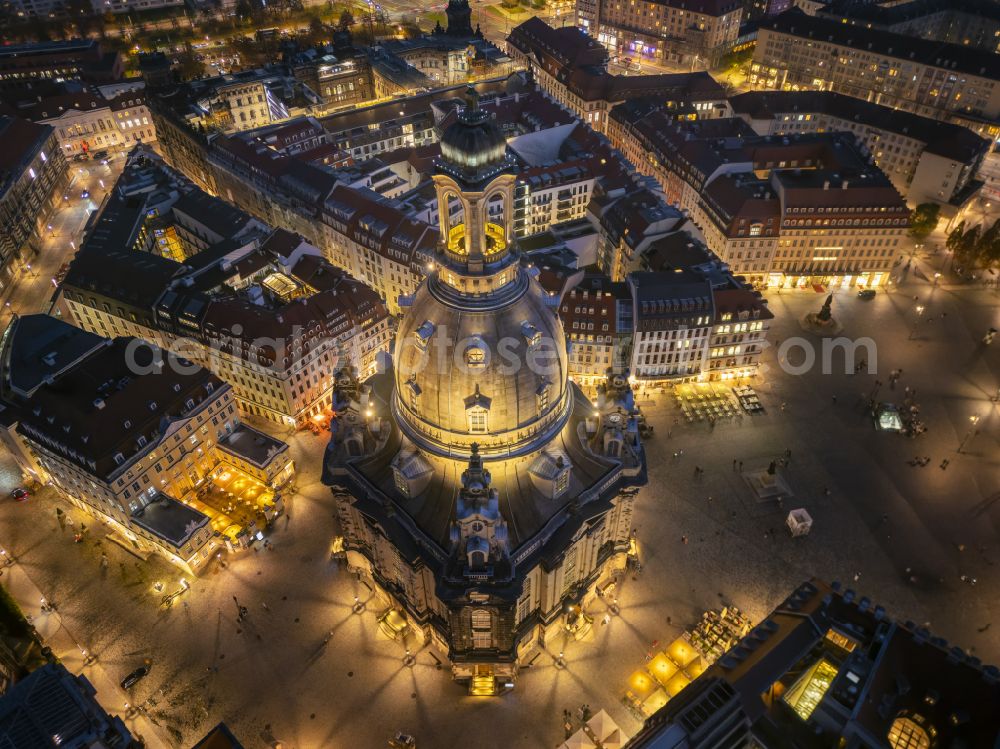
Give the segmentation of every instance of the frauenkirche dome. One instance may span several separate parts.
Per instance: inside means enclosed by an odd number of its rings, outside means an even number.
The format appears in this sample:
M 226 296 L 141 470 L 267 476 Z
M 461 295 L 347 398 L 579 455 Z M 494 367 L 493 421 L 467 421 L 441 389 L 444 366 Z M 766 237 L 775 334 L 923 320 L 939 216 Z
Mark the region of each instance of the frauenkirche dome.
M 449 658 L 455 678 L 469 682 L 473 694 L 488 694 L 513 683 L 520 663 L 531 659 L 535 643 L 568 631 L 582 636 L 589 625 L 580 605 L 604 576 L 624 566 L 630 539 L 632 494 L 618 495 L 621 486 L 644 479 L 635 406 L 625 377 L 610 381 L 601 401 L 593 405 L 568 377 L 566 338 L 553 303 L 519 255 L 514 229 L 515 165 L 499 125 L 479 107 L 478 96 L 470 89 L 466 106 L 442 137 L 442 155 L 434 175 L 441 241 L 427 277 L 406 305 L 397 333 L 392 370 L 361 384 L 347 374 L 337 380 L 330 442 L 324 462 L 324 480 L 333 487 L 348 565 L 371 582 L 382 603 Z

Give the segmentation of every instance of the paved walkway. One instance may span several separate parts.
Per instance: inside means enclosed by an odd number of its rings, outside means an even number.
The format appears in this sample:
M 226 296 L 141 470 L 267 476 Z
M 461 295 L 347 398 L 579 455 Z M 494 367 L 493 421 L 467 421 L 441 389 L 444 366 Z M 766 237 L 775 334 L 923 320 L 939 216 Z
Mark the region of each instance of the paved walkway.
M 187 748 L 219 720 L 226 720 L 249 749 L 281 743 L 288 749 L 343 746 L 380 747 L 396 729 L 414 734 L 423 747 L 468 744 L 470 726 L 489 725 L 492 746 L 550 749 L 562 739 L 562 711 L 588 703 L 594 711 L 604 707 L 629 735 L 640 725 L 619 700 L 653 642 L 667 643 L 709 608 L 732 602 L 758 620 L 810 575 L 840 581 L 885 606 L 892 617 L 931 623 L 933 631 L 989 662 L 1000 662 L 1000 626 L 983 629 L 1000 615 L 1000 445 L 1000 407 L 991 401 L 1000 375 L 1000 342 L 984 349 L 977 341 L 988 326 L 1000 327 L 995 293 L 983 289 L 912 281 L 901 291 L 866 302 L 845 291 L 835 295 L 833 310 L 848 336 L 871 336 L 878 345 L 877 373 L 857 375 L 812 370 L 797 376 L 783 372 L 773 350 L 765 354 L 767 369 L 757 388 L 768 412 L 736 423 L 669 426 L 679 411 L 664 395 L 639 396 L 656 432 L 647 444 L 650 482 L 640 493 L 635 511 L 644 571 L 617 592 L 621 613 L 602 626 L 603 603 L 590 609 L 596 623 L 590 641 L 560 643 L 567 665 L 559 670 L 550 651 L 524 670 L 513 693 L 498 699 L 470 698 L 435 663 L 429 651 L 418 652 L 413 669 L 403 665 L 404 646 L 378 635 L 375 605 L 354 615 L 353 598 L 369 594 L 329 556 L 330 542 L 338 532 L 329 491 L 318 480 L 325 438 L 302 432 L 289 438 L 300 488 L 270 536 L 275 550 L 245 553 L 195 579 L 186 606 L 162 609 L 150 586 L 159 579 L 170 587 L 179 574 L 157 557 L 144 564 L 103 539 L 99 525 L 88 543 L 74 544 L 55 521 L 56 498 L 47 489 L 23 503 L 0 501 L 0 543 L 15 554 L 38 588 L 58 603 L 66 628 L 98 656 L 112 683 L 95 682 L 100 696 L 113 708 L 122 698 L 113 683 L 148 658 L 153 670 L 134 690 L 137 700 L 156 699 L 148 714 L 178 732 L 169 745 Z M 913 440 L 876 431 L 856 400 L 898 367 L 905 371 L 898 388 L 916 387 L 928 433 Z M 731 461 L 762 468 L 790 448 L 787 476 L 796 500 L 816 518 L 811 536 L 793 540 L 782 530 L 786 511 L 753 502 Z M 771 296 L 776 339 L 802 335 L 799 317 L 820 307 L 826 295 L 795 291 Z M 909 339 L 914 294 L 933 318 L 913 340 Z M 979 433 L 958 453 L 971 414 L 980 414 Z M 17 480 L 0 459 L 0 498 Z M 247 622 L 237 623 L 233 595 L 251 611 Z M 906 461 L 919 453 L 933 458 L 927 468 L 910 467 Z M 110 557 L 110 569 L 100 570 L 101 549 Z
M 57 610 L 46 612 L 41 611 L 42 594 L 21 565 L 16 563 L 3 567 L 2 584 L 18 604 L 25 616 L 29 617 L 44 643 L 52 649 L 53 653 L 71 673 L 85 675 L 97 691 L 97 699 L 108 713 L 120 716 L 134 737 L 141 738 L 149 749 L 165 748 L 170 746 L 162 728 L 154 725 L 145 715 L 128 710 L 125 706 L 129 699 L 112 675 L 108 673 L 99 659 L 87 661 L 86 650 L 71 632 L 59 611 L 60 601 L 54 601 Z

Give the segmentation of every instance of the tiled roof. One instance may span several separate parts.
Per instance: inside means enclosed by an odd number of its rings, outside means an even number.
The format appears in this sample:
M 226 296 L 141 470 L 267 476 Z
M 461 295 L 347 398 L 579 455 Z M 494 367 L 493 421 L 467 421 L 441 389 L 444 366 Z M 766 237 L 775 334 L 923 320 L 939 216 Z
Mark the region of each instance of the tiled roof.
M 735 114 L 743 114 L 753 119 L 774 119 L 784 114 L 819 113 L 905 136 L 924 143 L 929 152 L 967 163 L 976 159 L 989 147 L 989 142 L 964 127 L 883 106 L 857 98 L 830 91 L 755 91 L 734 96 L 729 100 Z

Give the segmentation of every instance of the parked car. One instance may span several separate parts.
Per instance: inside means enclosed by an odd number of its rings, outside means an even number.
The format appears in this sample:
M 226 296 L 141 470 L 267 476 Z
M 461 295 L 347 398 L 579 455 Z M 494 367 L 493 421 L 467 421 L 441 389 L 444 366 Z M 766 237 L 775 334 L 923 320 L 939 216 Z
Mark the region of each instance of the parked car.
M 27 500 L 30 496 L 30 492 L 24 487 L 19 487 L 11 491 L 11 496 L 15 501 L 20 502 Z
M 102 160 L 107 159 L 108 155 L 107 150 L 102 150 L 94 153 L 92 156 L 92 160 Z
M 861 289 L 857 295 L 859 299 L 869 300 L 874 298 L 876 295 L 876 289 Z
M 90 197 L 90 194 L 88 190 L 83 190 L 81 193 L 81 197 L 82 199 L 86 199 Z
M 141 666 L 123 678 L 120 684 L 123 689 L 127 690 L 131 688 L 149 673 L 149 666 Z

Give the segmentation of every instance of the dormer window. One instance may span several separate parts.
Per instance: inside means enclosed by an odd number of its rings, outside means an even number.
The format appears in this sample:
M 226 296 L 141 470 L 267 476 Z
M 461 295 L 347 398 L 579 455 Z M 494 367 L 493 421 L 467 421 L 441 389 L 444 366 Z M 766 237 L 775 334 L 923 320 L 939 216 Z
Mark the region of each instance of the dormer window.
M 421 389 L 414 378 L 412 378 L 406 382 L 406 390 L 408 403 L 411 409 L 415 409 L 416 407 L 418 398 L 421 392 Z
M 422 351 L 426 351 L 428 343 L 435 331 L 435 326 L 431 321 L 427 320 L 422 323 L 418 329 L 413 333 L 416 340 L 417 347 Z
M 541 335 L 536 326 L 529 322 L 527 321 L 521 323 L 521 331 L 529 347 L 538 343 L 541 339 Z

